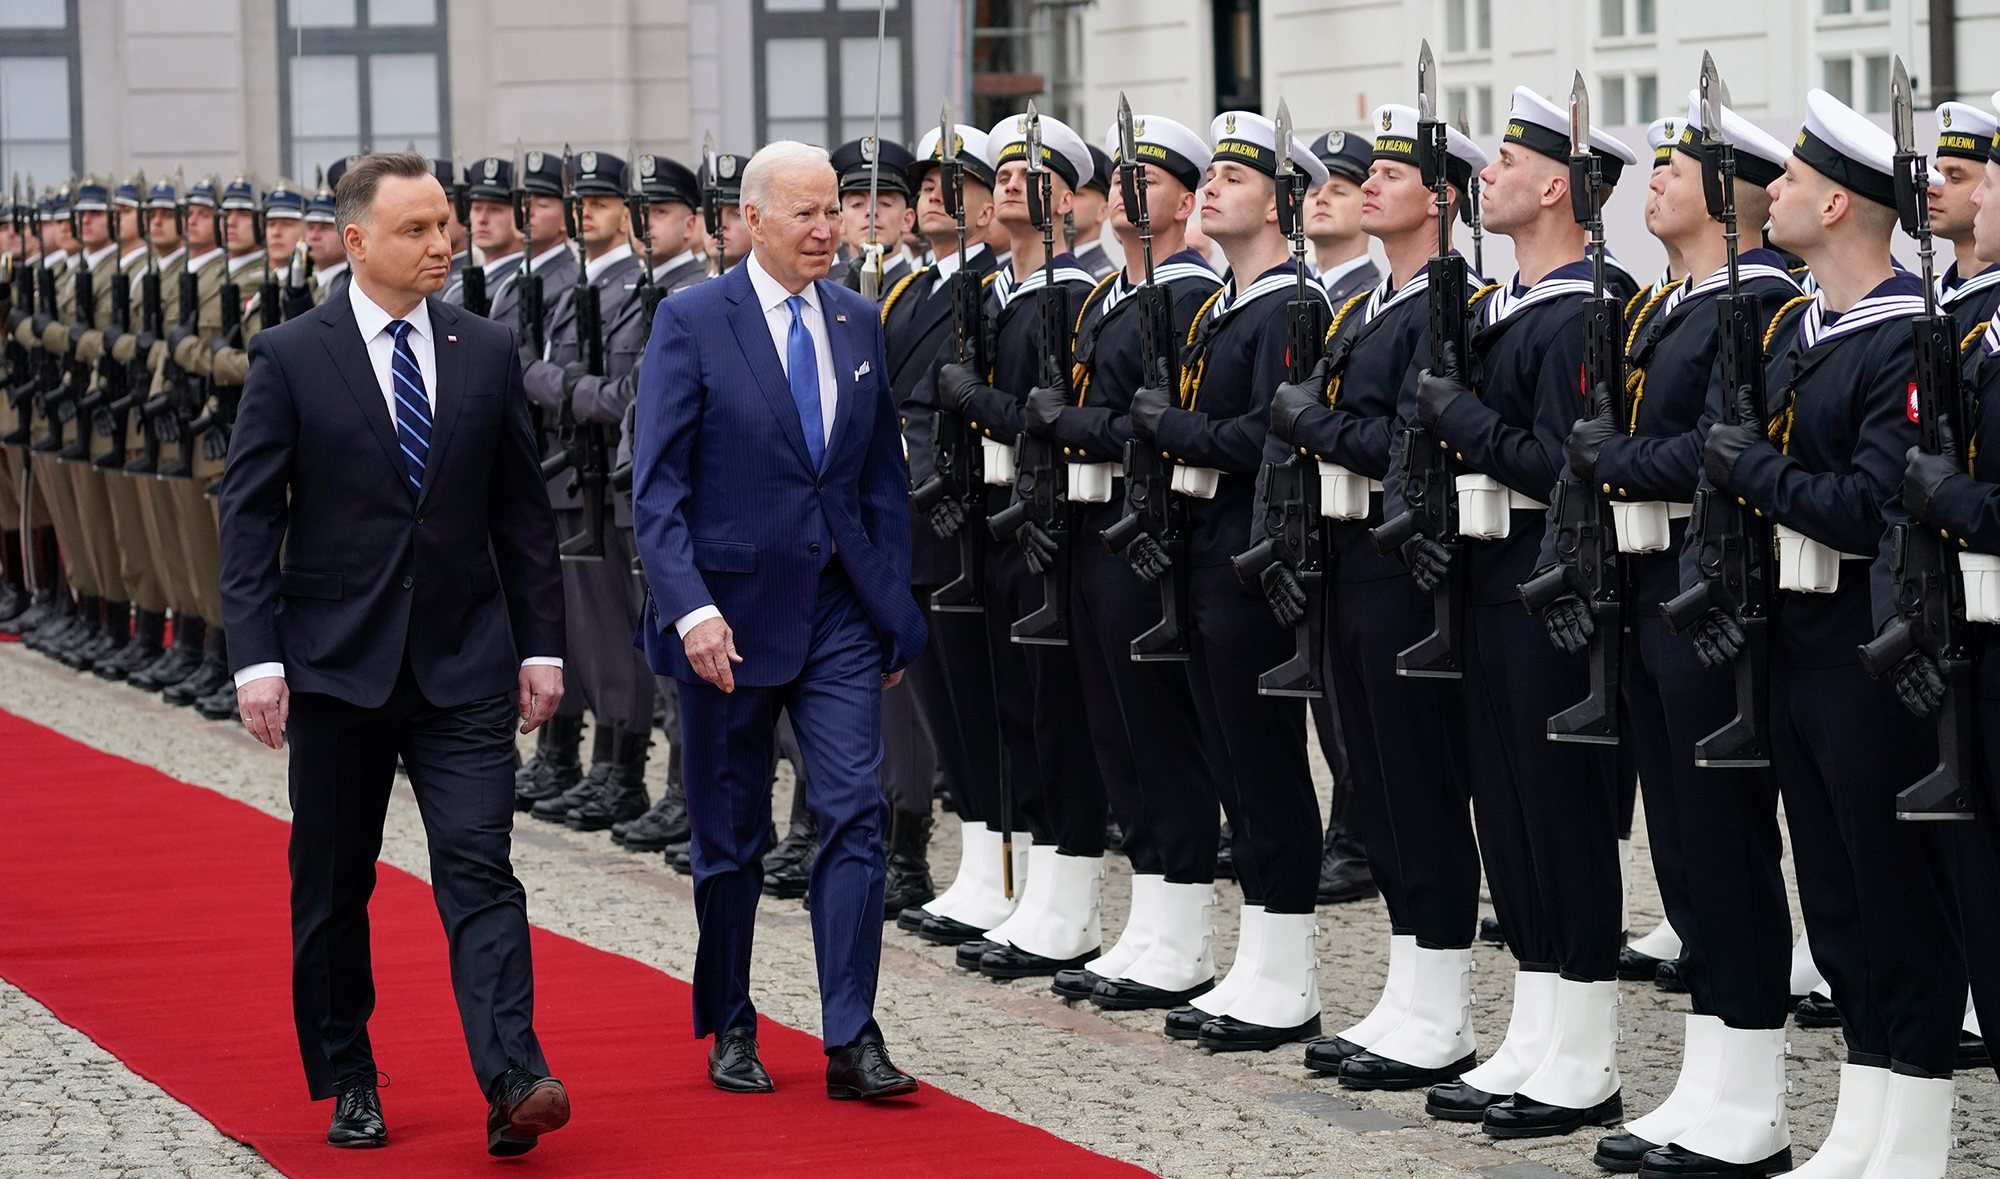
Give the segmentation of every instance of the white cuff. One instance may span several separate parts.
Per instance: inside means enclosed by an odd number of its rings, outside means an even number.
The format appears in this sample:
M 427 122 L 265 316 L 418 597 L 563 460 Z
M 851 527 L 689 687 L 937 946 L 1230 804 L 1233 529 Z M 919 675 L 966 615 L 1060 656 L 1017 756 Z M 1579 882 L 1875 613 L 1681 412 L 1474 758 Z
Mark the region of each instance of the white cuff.
M 266 662 L 248 666 L 234 673 L 234 686 L 240 689 L 250 682 L 260 679 L 274 677 L 284 679 L 284 665 L 280 662 Z
M 522 660 L 521 667 L 540 666 L 548 666 L 560 669 L 564 667 L 564 659 L 555 657 L 529 657 Z
M 675 621 L 676 632 L 683 638 L 694 626 L 711 619 L 718 619 L 722 617 L 718 608 L 711 604 L 696 608 Z

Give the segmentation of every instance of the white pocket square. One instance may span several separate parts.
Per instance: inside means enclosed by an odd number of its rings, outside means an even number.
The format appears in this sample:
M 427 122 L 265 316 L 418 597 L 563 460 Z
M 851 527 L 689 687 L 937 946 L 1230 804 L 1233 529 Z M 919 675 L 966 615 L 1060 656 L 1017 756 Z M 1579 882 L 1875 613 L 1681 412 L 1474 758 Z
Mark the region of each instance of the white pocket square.
M 857 380 L 871 371 L 871 362 L 864 361 L 855 371 L 854 378 Z

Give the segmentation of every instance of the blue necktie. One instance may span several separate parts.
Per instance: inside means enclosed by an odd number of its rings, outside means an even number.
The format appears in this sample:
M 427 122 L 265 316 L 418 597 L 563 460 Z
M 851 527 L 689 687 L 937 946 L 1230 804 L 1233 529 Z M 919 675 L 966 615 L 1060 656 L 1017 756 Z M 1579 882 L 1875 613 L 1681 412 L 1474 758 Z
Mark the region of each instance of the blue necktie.
M 802 296 L 792 295 L 785 301 L 792 314 L 787 341 L 788 379 L 793 399 L 798 410 L 809 454 L 817 472 L 823 460 L 824 440 L 817 358 L 813 339 L 802 317 L 805 304 Z
M 395 339 L 391 367 L 398 440 L 405 458 L 408 476 L 414 493 L 420 492 L 432 434 L 432 417 L 421 371 L 408 337 L 412 327 L 406 320 L 396 320 L 389 323 Z

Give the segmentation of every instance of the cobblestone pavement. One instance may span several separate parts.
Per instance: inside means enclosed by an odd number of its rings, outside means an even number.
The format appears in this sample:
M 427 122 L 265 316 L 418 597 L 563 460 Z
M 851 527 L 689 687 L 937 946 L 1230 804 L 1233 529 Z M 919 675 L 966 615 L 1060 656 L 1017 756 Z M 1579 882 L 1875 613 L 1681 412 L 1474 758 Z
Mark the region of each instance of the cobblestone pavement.
M 1173 1179 L 1484 1175 L 1489 1179 L 1553 1179 L 1554 1175 L 1602 1176 L 1588 1161 L 1594 1132 L 1531 1142 L 1495 1142 L 1471 1128 L 1422 1118 L 1421 1095 L 1348 1092 L 1302 1067 L 1299 1050 L 1215 1056 L 1163 1039 L 1154 1013 L 1106 1013 L 1056 1000 L 1039 979 L 996 984 L 956 970 L 949 951 L 890 930 L 885 935 L 879 1016 L 900 1064 L 948 1092 Z M 15 990 L 0 983 L 0 1175 L 268 1175 L 271 1168 Z M 64 669 L 11 645 L 0 647 L 0 708 L 287 819 L 284 754 L 263 749 L 241 731 Z M 536 924 L 686 978 L 696 943 L 690 884 L 655 857 L 626 854 L 601 833 L 584 834 L 522 817 L 514 855 Z M 1321 985 L 1329 1034 L 1359 1018 L 1375 1000 L 1386 964 L 1386 916 L 1379 900 L 1321 909 Z M 754 972 L 761 1011 L 809 1032 L 819 1027 L 809 923 L 800 903 L 767 901 L 761 910 Z M 1673 1084 L 1686 997 L 1625 983 L 1621 1067 L 1627 1112 L 1650 1110 Z M 1825 1133 L 1841 1051 L 1837 1032 L 1792 1029 L 1793 1127 L 1800 1161 Z M 2000 1086 L 1986 1070 L 1962 1075 L 1952 1179 L 2000 1177 Z M 1512 965 L 1503 948 L 1482 945 L 1477 952 L 1477 1018 L 1490 1052 L 1504 1031 Z M 422 829 L 408 789 L 399 786 L 388 817 L 383 860 L 428 879 Z M 1642 933 L 1660 916 L 1639 830 L 1631 924 Z M 1113 856 L 1104 895 L 1107 939 L 1122 926 L 1131 878 L 1124 862 Z M 1238 892 L 1225 881 L 1216 922 L 1218 959 L 1233 954 Z M 941 821 L 932 864 L 942 886 L 957 866 L 955 822 Z M 777 805 L 785 812 L 791 776 L 781 768 Z M 662 759 L 648 768 L 656 796 L 665 778 Z

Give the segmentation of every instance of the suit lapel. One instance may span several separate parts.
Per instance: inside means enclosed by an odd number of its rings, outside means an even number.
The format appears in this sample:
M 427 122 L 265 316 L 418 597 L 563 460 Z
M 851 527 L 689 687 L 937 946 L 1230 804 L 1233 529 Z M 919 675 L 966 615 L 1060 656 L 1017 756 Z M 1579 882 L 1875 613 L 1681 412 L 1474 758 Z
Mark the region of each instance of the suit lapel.
M 457 312 L 439 300 L 432 298 L 427 300 L 430 316 L 437 385 L 434 408 L 431 447 L 427 457 L 419 500 L 420 505 L 430 493 L 447 456 L 463 400 L 464 370 L 458 344 L 445 333 L 456 326 Z
M 828 289 L 833 283 L 822 283 L 818 293 L 830 347 L 835 390 L 834 419 L 825 450 L 827 462 L 844 439 L 849 420 L 852 416 L 858 382 L 853 373 L 858 366 L 850 347 L 850 333 L 853 325 L 837 319 L 833 299 Z
M 740 266 L 731 271 L 726 280 L 731 285 L 728 293 L 733 305 L 729 318 L 732 330 L 760 390 L 780 427 L 799 459 L 810 470 L 814 469 L 806 443 L 799 413 L 765 319 L 747 272 Z
M 327 330 L 322 334 L 322 342 L 360 412 L 375 434 L 398 486 L 408 488 L 407 470 L 392 421 L 348 300 L 343 299 L 325 304 L 318 311 Z

